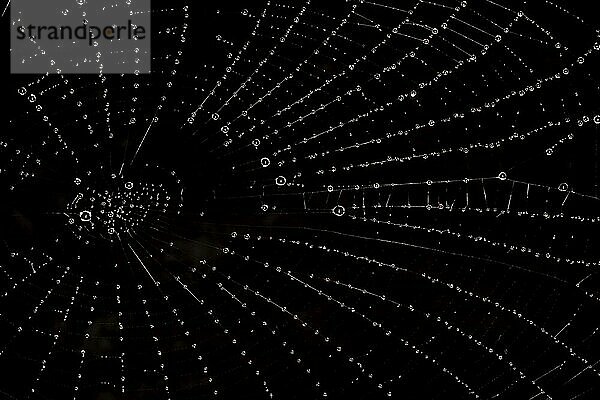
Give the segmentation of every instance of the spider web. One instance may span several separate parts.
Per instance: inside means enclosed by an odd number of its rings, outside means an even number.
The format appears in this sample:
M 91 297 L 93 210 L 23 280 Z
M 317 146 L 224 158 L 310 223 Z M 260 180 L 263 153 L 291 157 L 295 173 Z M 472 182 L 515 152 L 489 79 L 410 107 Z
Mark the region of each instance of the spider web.
M 539 1 L 340 1 L 336 0 L 213 4 L 153 1 L 153 75 L 57 75 L 18 77 L 8 82 L 5 130 L 0 137 L 1 230 L 5 255 L 0 260 L 0 332 L 1 394 L 13 399 L 362 398 L 428 398 L 584 399 L 598 396 L 598 220 L 599 30 L 593 14 L 584 3 Z

